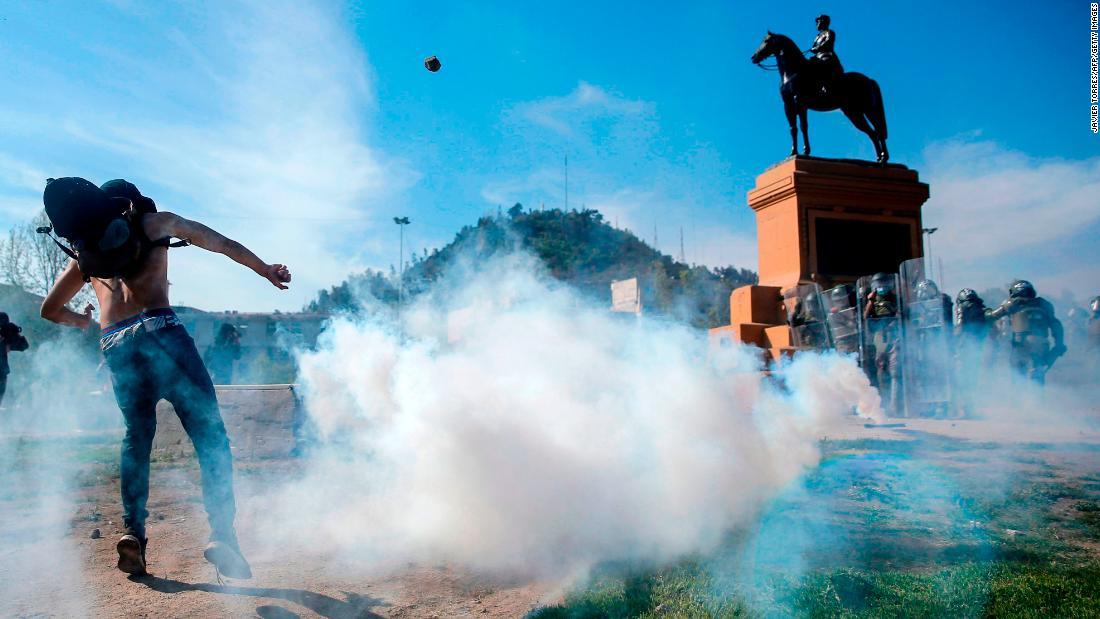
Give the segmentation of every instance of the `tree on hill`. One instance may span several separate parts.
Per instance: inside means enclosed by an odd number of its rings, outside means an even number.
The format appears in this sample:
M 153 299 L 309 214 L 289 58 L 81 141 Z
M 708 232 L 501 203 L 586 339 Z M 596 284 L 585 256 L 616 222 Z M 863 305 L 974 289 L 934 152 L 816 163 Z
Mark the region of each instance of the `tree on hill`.
M 344 312 L 361 310 L 360 299 L 373 298 L 384 304 L 395 304 L 398 296 L 395 273 L 388 276 L 379 271 L 368 269 L 361 273 L 352 274 L 348 279 L 329 289 L 320 291 L 316 299 L 310 302 L 304 309 L 310 312 Z
M 501 215 L 481 217 L 474 226 L 464 226 L 449 245 L 421 256 L 414 254 L 404 276 L 405 295 L 414 296 L 424 291 L 460 258 L 483 260 L 495 254 L 524 250 L 538 257 L 552 277 L 572 285 L 584 295 L 602 303 L 609 303 L 611 281 L 638 277 L 645 312 L 687 321 L 698 327 L 710 327 L 728 323 L 729 295 L 733 288 L 756 282 L 756 273 L 730 266 L 712 269 L 680 263 L 649 246 L 632 233 L 609 225 L 598 211 L 590 209 L 563 211 L 559 209 L 527 211 L 518 203 Z M 362 311 L 360 300 L 364 294 L 389 304 L 397 301 L 397 277 L 369 270 L 319 294 L 306 308 L 312 311 Z
M 70 260 L 54 243 L 48 236 L 35 232 L 38 227 L 51 225 L 43 210 L 31 221 L 11 226 L 6 235 L 0 234 L 0 310 L 8 313 L 12 320 L 22 326 L 32 345 L 57 337 L 68 329 L 41 319 L 39 310 L 42 300 Z M 92 291 L 86 285 L 69 304 L 70 309 L 81 311 L 85 304 L 95 299 Z

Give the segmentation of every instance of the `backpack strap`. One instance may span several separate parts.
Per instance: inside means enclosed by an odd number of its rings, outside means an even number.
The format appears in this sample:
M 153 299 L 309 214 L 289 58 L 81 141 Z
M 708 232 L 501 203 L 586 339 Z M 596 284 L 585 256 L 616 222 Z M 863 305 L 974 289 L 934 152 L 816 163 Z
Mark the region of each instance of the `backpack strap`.
M 67 256 L 74 260 L 78 260 L 77 254 L 73 250 L 67 246 L 61 243 L 57 238 L 50 234 L 49 237 Z
M 182 239 L 171 243 L 171 237 L 164 237 L 159 239 L 149 241 L 149 248 L 155 247 L 176 248 L 192 245 L 189 239 Z

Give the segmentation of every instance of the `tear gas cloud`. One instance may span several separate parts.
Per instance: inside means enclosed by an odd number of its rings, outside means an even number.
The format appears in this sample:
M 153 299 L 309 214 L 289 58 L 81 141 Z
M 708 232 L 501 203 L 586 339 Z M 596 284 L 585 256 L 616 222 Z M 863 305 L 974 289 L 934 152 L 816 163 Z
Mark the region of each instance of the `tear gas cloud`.
M 554 283 L 526 255 L 514 255 L 459 269 L 404 311 L 401 331 L 384 322 L 337 319 L 316 350 L 299 356 L 305 404 L 320 439 L 303 477 L 254 505 L 260 536 L 278 551 L 341 557 L 351 563 L 382 568 L 410 561 L 449 561 L 486 571 L 554 575 L 570 573 L 602 560 L 665 560 L 714 547 L 730 528 L 750 518 L 772 493 L 818 461 L 818 438 L 854 413 L 879 417 L 879 398 L 853 360 L 833 355 L 800 355 L 775 382 L 764 379 L 756 357 L 743 347 L 709 353 L 705 334 L 677 324 L 614 315 Z
M 77 507 L 78 474 L 91 463 L 79 461 L 74 445 L 79 444 L 81 431 L 102 421 L 101 401 L 88 397 L 95 388 L 95 362 L 72 332 L 68 336 L 45 342 L 33 342 L 30 351 L 9 355 L 13 368 L 0 419 L 0 528 L 4 533 L 0 538 L 0 616 L 34 616 L 46 610 L 59 616 L 85 616 L 87 607 L 82 549 L 67 539 Z

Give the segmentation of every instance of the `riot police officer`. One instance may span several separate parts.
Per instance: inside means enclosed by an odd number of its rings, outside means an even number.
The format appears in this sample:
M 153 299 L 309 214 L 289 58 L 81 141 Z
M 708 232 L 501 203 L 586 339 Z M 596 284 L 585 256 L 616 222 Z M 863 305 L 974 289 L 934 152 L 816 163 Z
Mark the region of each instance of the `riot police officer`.
M 1007 317 L 1011 336 L 1010 364 L 1018 371 L 1040 384 L 1044 382 L 1046 373 L 1057 358 L 1066 353 L 1063 326 L 1056 316 L 1053 306 L 1046 300 L 1038 296 L 1033 285 L 1025 280 L 1017 280 L 1010 286 L 1009 297 L 1000 306 L 988 312 L 989 319 L 999 319 Z M 1053 347 L 1049 344 L 1052 338 L 1054 343 Z
M 1086 326 L 1087 342 L 1087 348 L 1089 356 L 1094 368 L 1100 366 L 1100 296 L 1096 296 L 1091 299 L 1088 307 L 1088 313 Z
M 923 277 L 906 289 L 907 294 L 903 295 L 904 367 L 907 414 L 911 416 L 947 416 L 950 411 L 953 360 L 950 348 L 952 302 L 949 296 L 941 292 L 933 280 Z
M 988 336 L 989 330 L 989 324 L 986 318 L 986 308 L 984 302 L 974 289 L 965 288 L 959 291 L 956 300 L 954 322 L 956 336 L 979 342 L 984 340 Z
M 859 348 L 858 329 L 856 294 L 854 286 L 843 284 L 830 290 L 828 294 L 829 307 L 827 319 L 834 346 L 838 352 L 846 354 L 857 353 Z
M 815 285 L 811 287 L 807 286 L 800 286 L 797 291 L 800 296 L 796 300 L 789 322 L 795 333 L 797 346 L 818 349 L 823 349 L 829 346 L 827 331 L 823 322 L 824 312 L 821 301 L 819 289 Z M 804 289 L 812 290 L 807 293 Z
M 982 377 L 981 373 L 987 354 L 986 347 L 990 333 L 990 322 L 986 316 L 987 309 L 983 300 L 973 289 L 964 288 L 957 294 L 954 314 L 956 398 L 958 409 L 963 416 L 970 416 L 973 412 Z
M 942 311 L 942 315 L 937 316 L 927 315 L 913 317 L 931 324 L 949 324 L 952 319 L 952 310 L 953 304 L 949 296 L 940 292 L 935 282 L 929 279 L 923 279 L 916 284 L 916 301 L 927 303 L 938 299 L 942 303 L 936 304 L 920 305 L 927 311 Z
M 868 326 L 866 337 L 869 341 L 870 355 L 874 363 L 874 382 L 879 389 L 885 407 L 894 414 L 900 410 L 901 382 L 899 361 L 900 357 L 900 332 L 898 323 L 899 307 L 894 276 L 884 273 L 877 273 L 871 279 L 871 292 L 867 295 L 863 311 L 863 323 Z

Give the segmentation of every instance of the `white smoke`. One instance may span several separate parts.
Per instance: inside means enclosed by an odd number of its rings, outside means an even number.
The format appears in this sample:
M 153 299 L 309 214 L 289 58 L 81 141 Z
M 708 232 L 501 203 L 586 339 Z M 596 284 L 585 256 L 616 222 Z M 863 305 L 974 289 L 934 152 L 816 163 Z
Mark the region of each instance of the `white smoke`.
M 102 411 L 87 395 L 94 388 L 95 364 L 73 332 L 67 337 L 45 342 L 32 341 L 32 348 L 27 352 L 11 354 L 13 369 L 0 418 L 0 532 L 0 616 L 84 616 L 88 613 L 83 569 L 84 549 L 73 543 L 70 533 L 79 498 L 76 492 L 78 475 L 91 464 L 80 460 L 81 430 L 101 422 Z
M 319 350 L 299 358 L 306 405 L 320 433 L 320 445 L 303 478 L 256 506 L 262 536 L 275 548 L 344 558 L 365 567 L 384 567 L 410 561 L 449 561 L 482 570 L 561 576 L 603 560 L 662 560 L 715 547 L 730 528 L 752 517 L 767 497 L 818 460 L 817 440 L 828 427 L 853 415 L 879 416 L 878 397 L 852 360 L 836 356 L 801 355 L 776 381 L 765 378 L 749 349 L 709 351 L 705 335 L 680 325 L 615 316 L 542 277 L 528 257 L 514 256 L 463 272 L 405 311 L 402 333 L 385 324 L 338 319 L 323 338 Z

